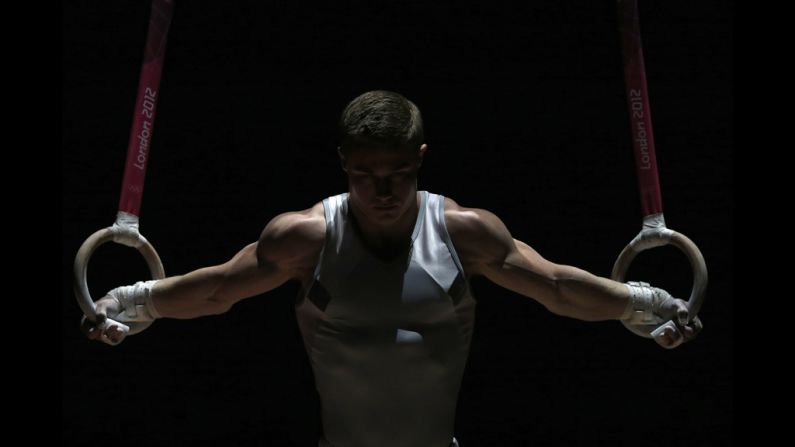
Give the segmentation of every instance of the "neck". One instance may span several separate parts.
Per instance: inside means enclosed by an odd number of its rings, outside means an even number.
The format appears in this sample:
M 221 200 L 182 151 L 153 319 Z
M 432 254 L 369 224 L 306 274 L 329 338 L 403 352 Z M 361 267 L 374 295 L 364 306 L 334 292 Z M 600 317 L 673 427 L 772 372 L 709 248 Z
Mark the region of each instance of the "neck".
M 420 195 L 418 191 L 415 194 L 415 200 L 411 202 L 410 207 L 395 221 L 388 225 L 378 225 L 367 219 L 365 215 L 360 211 L 358 207 L 353 201 L 349 202 L 354 221 L 360 232 L 369 245 L 376 247 L 386 247 L 403 246 L 410 240 L 419 211 Z

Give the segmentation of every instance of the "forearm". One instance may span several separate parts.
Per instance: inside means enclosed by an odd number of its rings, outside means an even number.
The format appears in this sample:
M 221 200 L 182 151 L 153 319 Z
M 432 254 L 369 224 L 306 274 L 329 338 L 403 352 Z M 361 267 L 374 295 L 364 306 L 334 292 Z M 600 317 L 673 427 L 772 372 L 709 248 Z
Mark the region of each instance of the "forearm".
M 223 313 L 229 308 L 225 304 L 215 298 L 216 292 L 222 284 L 223 276 L 218 267 L 214 266 L 199 269 L 183 275 L 169 277 L 156 282 L 151 291 L 152 301 L 158 313 L 163 317 L 183 319 L 187 319 Z
M 615 319 L 620 319 L 627 308 L 629 301 L 629 291 L 624 284 L 605 278 L 597 276 L 578 268 L 570 266 L 560 266 L 556 276 L 557 301 L 558 305 L 557 312 L 562 315 L 588 321 L 597 321 Z
M 571 266 L 552 263 L 546 260 L 524 242 L 513 239 L 517 251 L 507 257 L 505 262 L 497 269 L 492 270 L 492 276 L 505 286 L 523 295 L 537 299 L 549 310 L 556 314 L 588 321 L 597 321 L 621 318 L 629 303 L 629 293 L 624 284 L 594 275 L 584 270 Z
M 155 283 L 151 294 L 154 306 L 158 313 L 164 317 L 185 319 L 224 313 L 240 300 L 267 292 L 283 284 L 292 277 L 290 268 L 281 268 L 275 264 L 258 260 L 256 253 L 258 243 L 252 243 L 242 249 L 229 261 L 223 264 L 199 269 L 183 275 L 166 278 Z

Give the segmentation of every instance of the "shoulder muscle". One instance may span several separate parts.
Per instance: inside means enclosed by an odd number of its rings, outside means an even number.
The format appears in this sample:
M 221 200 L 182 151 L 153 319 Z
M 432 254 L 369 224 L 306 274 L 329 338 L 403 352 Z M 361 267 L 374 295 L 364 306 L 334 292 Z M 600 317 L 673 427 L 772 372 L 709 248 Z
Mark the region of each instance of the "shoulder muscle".
M 448 231 L 465 268 L 469 274 L 482 274 L 482 265 L 504 260 L 515 248 L 512 236 L 502 220 L 493 213 L 485 209 L 461 207 L 453 199 L 445 198 L 445 221 Z
M 300 211 L 283 213 L 271 219 L 262 232 L 259 239 L 257 249 L 257 258 L 259 263 L 265 263 L 274 264 L 282 268 L 297 269 L 314 265 L 325 241 L 325 219 L 322 202 L 318 202 L 311 208 Z

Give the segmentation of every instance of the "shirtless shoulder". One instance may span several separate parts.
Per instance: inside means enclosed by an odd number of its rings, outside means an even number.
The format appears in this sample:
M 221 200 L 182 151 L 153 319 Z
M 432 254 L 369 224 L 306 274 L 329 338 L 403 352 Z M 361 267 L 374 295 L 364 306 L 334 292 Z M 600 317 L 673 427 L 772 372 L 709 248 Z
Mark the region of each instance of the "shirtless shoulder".
M 325 240 L 326 225 L 324 211 L 322 202 L 318 202 L 310 208 L 300 211 L 282 213 L 273 218 L 266 226 L 260 236 L 257 249 L 257 257 L 259 262 L 271 263 L 290 271 L 290 278 L 302 280 L 311 273 L 317 262 Z

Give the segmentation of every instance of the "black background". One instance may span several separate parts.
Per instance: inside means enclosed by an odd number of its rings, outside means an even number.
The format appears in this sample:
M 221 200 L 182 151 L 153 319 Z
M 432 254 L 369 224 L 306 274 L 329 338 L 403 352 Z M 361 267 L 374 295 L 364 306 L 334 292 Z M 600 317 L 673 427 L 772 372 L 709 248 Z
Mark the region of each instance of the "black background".
M 257 237 L 268 220 L 281 212 L 305 209 L 325 197 L 347 190 L 335 153 L 335 125 L 342 108 L 356 95 L 372 89 L 394 89 L 415 102 L 423 110 L 428 148 L 418 188 L 452 197 L 462 205 L 488 209 L 501 217 L 516 238 L 525 241 L 548 259 L 608 277 L 616 256 L 641 226 L 624 91 L 623 71 L 614 2 L 544 2 L 330 2 L 323 6 L 288 1 L 177 3 L 170 32 L 141 217 L 141 230 L 158 250 L 169 275 L 223 262 Z M 459 399 L 455 433 L 463 447 L 508 445 L 673 446 L 732 445 L 733 248 L 732 225 L 732 12 L 730 2 L 654 1 L 640 2 L 642 34 L 666 220 L 698 244 L 708 263 L 710 283 L 701 316 L 706 327 L 699 339 L 670 352 L 630 333 L 615 321 L 591 323 L 554 316 L 532 301 L 479 278 L 472 281 L 478 302 L 475 333 Z M 115 348 L 85 341 L 77 329 L 80 313 L 72 293 L 71 263 L 82 240 L 115 218 L 149 12 L 148 1 L 79 1 L 63 3 L 63 346 L 62 444 L 83 446 L 100 440 L 118 445 L 315 445 L 320 432 L 319 403 L 293 312 L 296 282 L 240 303 L 225 315 L 187 321 L 163 320 Z M 107 244 L 92 257 L 88 278 L 94 296 L 147 277 L 144 262 L 129 248 Z M 681 297 L 688 297 L 692 278 L 685 256 L 667 246 L 639 256 L 628 278 L 648 281 Z

